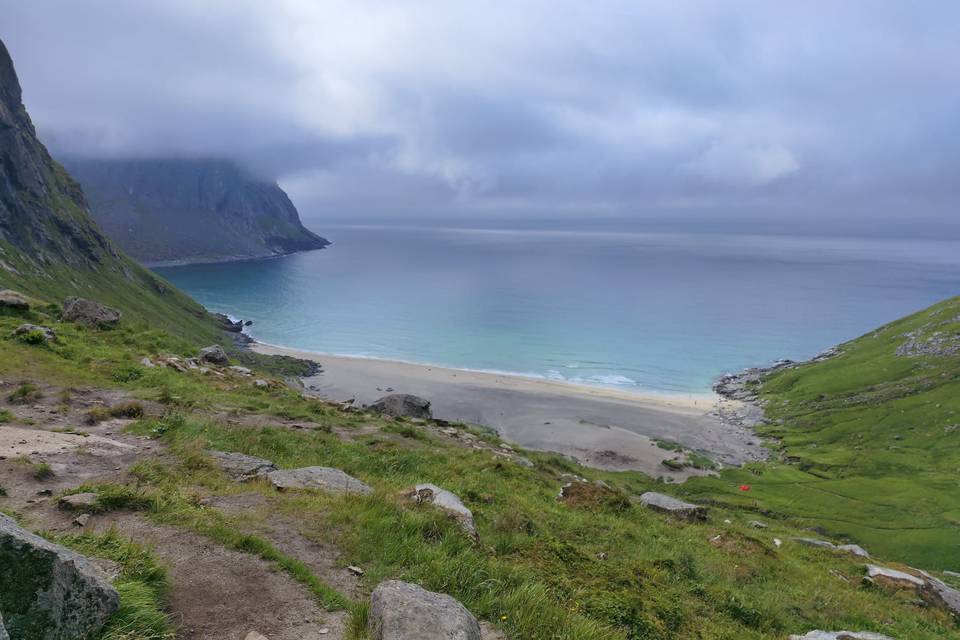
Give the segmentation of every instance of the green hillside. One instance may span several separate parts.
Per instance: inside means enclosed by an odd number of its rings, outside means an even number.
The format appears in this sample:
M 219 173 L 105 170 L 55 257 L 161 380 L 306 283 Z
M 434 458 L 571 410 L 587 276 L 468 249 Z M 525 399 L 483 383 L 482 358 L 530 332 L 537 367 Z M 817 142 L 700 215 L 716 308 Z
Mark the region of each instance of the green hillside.
M 776 461 L 724 473 L 721 479 L 699 479 L 686 483 L 683 493 L 764 511 L 858 542 L 874 553 L 929 569 L 960 569 L 960 298 L 952 298 L 842 345 L 840 355 L 820 362 L 779 370 L 766 377 L 759 392 L 766 405 L 767 424 L 760 431 L 770 438 Z M 746 494 L 736 488 L 746 482 L 752 487 Z

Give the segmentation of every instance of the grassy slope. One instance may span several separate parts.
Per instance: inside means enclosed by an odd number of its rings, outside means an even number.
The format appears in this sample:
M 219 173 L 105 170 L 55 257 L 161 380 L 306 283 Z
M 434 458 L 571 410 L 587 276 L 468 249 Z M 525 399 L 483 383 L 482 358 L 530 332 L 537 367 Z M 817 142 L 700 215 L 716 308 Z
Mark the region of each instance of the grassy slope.
M 843 345 L 840 357 L 776 372 L 765 380 L 760 394 L 767 403 L 766 416 L 771 423 L 761 431 L 779 442 L 779 461 L 724 473 L 721 479 L 698 479 L 686 484 L 683 491 L 692 497 L 715 497 L 724 503 L 768 510 L 862 544 L 874 553 L 929 569 L 960 569 L 960 356 L 897 356 L 894 351 L 907 340 L 903 334 L 915 331 L 925 338 L 938 331 L 947 337 L 960 335 L 960 298 L 953 298 Z M 746 494 L 736 489 L 744 482 L 753 488 Z
M 311 589 L 327 607 L 349 607 L 360 630 L 365 610 L 361 603 L 348 603 L 299 564 L 243 529 L 256 514 L 226 516 L 197 502 L 197 495 L 262 490 L 275 509 L 297 519 L 320 541 L 344 548 L 343 563 L 363 565 L 367 589 L 385 577 L 401 577 L 456 596 L 478 615 L 497 624 L 514 639 L 582 639 L 777 638 L 815 628 L 872 629 L 900 638 L 924 639 L 958 636 L 955 624 L 944 611 L 916 607 L 912 596 L 861 586 L 862 564 L 854 559 L 788 543 L 778 549 L 771 540 L 804 533 L 785 521 L 760 531 L 749 527 L 754 511 L 737 507 L 715 508 L 708 524 L 677 523 L 622 499 L 655 486 L 652 480 L 638 473 L 602 473 L 580 468 L 555 456 L 529 454 L 538 468 L 527 469 L 431 435 L 416 425 L 401 425 L 309 400 L 286 388 L 256 389 L 247 382 L 138 367 L 139 358 L 185 344 L 161 331 L 130 327 L 110 332 L 89 331 L 42 317 L 62 335 L 60 345 L 26 345 L 5 337 L 21 318 L 0 317 L 0 373 L 6 380 L 36 376 L 66 384 L 120 385 L 139 395 L 166 403 L 168 415 L 139 423 L 135 429 L 164 439 L 178 456 L 170 462 L 146 461 L 137 466 L 138 487 L 112 487 L 110 505 L 142 508 L 154 519 L 194 530 L 235 548 L 264 557 Z M 339 467 L 376 487 L 374 496 L 357 498 L 305 493 L 277 494 L 264 486 L 237 486 L 226 481 L 201 452 L 209 446 L 269 457 L 285 467 L 316 464 Z M 476 516 L 481 543 L 472 543 L 452 522 L 432 510 L 414 508 L 399 497 L 402 490 L 419 481 L 433 481 L 460 494 Z M 575 507 L 555 500 L 565 471 L 605 480 L 617 489 L 616 495 Z M 209 419 L 210 412 L 263 413 L 311 421 L 320 427 L 314 430 L 237 426 Z M 326 428 L 339 428 L 353 434 L 351 441 L 335 436 Z

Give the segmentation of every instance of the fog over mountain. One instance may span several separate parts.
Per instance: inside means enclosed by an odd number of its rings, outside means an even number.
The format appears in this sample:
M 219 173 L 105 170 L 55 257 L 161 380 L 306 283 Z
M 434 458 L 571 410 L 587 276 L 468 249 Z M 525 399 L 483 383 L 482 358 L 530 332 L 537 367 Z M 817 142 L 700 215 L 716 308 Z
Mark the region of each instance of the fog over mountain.
M 55 154 L 115 157 L 187 156 L 228 157 L 282 184 L 308 221 L 312 216 L 355 220 L 424 218 L 555 219 L 701 220 L 708 226 L 788 223 L 811 230 L 908 229 L 925 234 L 957 231 L 956 206 L 960 192 L 960 5 L 950 2 L 883 3 L 871 2 L 741 3 L 600 1 L 591 3 L 309 2 L 305 0 L 132 3 L 115 0 L 20 2 L 0 2 L 0 33 L 17 62 L 27 103 L 41 136 Z

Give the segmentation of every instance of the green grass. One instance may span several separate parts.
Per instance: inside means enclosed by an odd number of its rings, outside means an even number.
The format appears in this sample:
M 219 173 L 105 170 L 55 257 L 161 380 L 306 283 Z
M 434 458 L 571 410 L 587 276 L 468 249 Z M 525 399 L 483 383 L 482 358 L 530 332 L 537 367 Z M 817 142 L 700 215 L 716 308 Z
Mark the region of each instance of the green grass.
M 143 460 L 131 469 L 136 483 L 77 487 L 98 493 L 97 510 L 140 509 L 155 521 L 193 531 L 228 547 L 260 557 L 305 586 L 326 608 L 350 610 L 352 637 L 362 638 L 367 607 L 332 589 L 295 558 L 283 553 L 255 528 L 257 514 L 229 515 L 207 506 L 201 497 L 259 490 L 272 510 L 300 523 L 304 536 L 342 550 L 342 563 L 362 566 L 364 591 L 386 578 L 405 579 L 456 597 L 480 618 L 494 623 L 512 638 L 590 640 L 778 638 L 816 628 L 873 630 L 898 638 L 924 639 L 958 637 L 956 623 L 939 608 L 916 608 L 914 598 L 861 585 L 862 561 L 786 542 L 780 549 L 771 540 L 808 535 L 802 527 L 825 522 L 828 515 L 866 523 L 901 508 L 912 518 L 926 509 L 931 523 L 957 516 L 935 508 L 956 485 L 950 425 L 935 425 L 948 440 L 934 439 L 927 454 L 903 461 L 899 447 L 914 449 L 922 430 L 884 424 L 917 401 L 922 410 L 943 418 L 953 408 L 948 367 L 902 366 L 900 375 L 875 376 L 872 391 L 824 391 L 811 381 L 771 378 L 764 390 L 774 422 L 766 431 L 782 439 L 783 459 L 688 482 L 670 490 L 714 502 L 709 523 L 682 523 L 631 504 L 625 497 L 663 486 L 643 474 L 594 471 L 553 455 L 522 453 L 537 460 L 535 470 L 429 435 L 425 428 L 339 408 L 306 398 L 290 388 L 256 389 L 247 379 L 214 377 L 155 368 L 129 375 L 142 357 L 165 353 L 192 355 L 197 346 L 153 328 L 124 326 L 109 332 L 90 331 L 47 318 L 61 340 L 41 350 L 12 341 L 0 341 L 0 373 L 61 384 L 116 387 L 165 406 L 166 415 L 142 417 L 130 430 L 164 440 L 173 457 Z M 372 496 L 340 496 L 309 492 L 276 493 L 269 486 L 231 484 L 203 451 L 211 448 L 265 457 L 285 468 L 320 464 L 340 468 L 376 488 Z M 433 482 L 458 494 L 475 515 L 480 542 L 465 535 L 445 513 L 404 500 L 403 493 L 418 482 Z M 847 442 L 830 434 L 860 419 L 851 398 L 872 394 L 859 408 L 870 412 L 870 450 L 849 454 Z M 603 480 L 614 489 L 568 503 L 556 500 L 565 472 Z M 301 421 L 313 428 L 248 427 L 211 418 L 249 413 Z M 915 484 L 899 482 L 908 474 L 934 474 L 940 483 L 933 494 L 921 494 Z M 880 379 L 918 385 L 917 376 L 933 378 L 915 394 L 893 393 Z M 903 551 L 895 543 L 870 549 L 883 559 L 901 559 Z M 758 531 L 748 526 L 760 510 L 771 528 Z M 926 540 L 927 547 L 942 551 L 954 542 L 947 538 Z M 498 445 L 496 434 L 473 429 L 482 440 Z M 0 334 L 18 319 L 0 317 Z M 837 384 L 856 372 L 836 372 Z M 751 484 L 751 492 L 738 492 L 738 484 Z M 356 429 L 348 440 L 335 434 Z M 882 492 L 872 483 L 887 482 Z
M 762 384 L 762 397 L 767 403 L 766 416 L 769 422 L 761 432 L 774 440 L 775 462 L 724 472 L 720 479 L 701 478 L 688 482 L 681 491 L 693 498 L 712 498 L 727 504 L 767 511 L 806 526 L 818 528 L 837 538 L 855 541 L 877 555 L 906 562 L 927 569 L 960 569 L 960 356 L 897 356 L 895 350 L 907 340 L 904 334 L 915 331 L 922 340 L 938 332 L 947 336 L 960 334 L 960 298 L 953 298 L 843 345 L 842 356 L 773 373 Z M 738 484 L 750 484 L 751 492 L 738 492 Z
M 4 409 L 0 411 L 0 424 L 11 422 L 14 420 L 14 415 L 8 410 Z
M 56 537 L 55 541 L 85 555 L 105 558 L 120 564 L 120 574 L 113 583 L 120 595 L 120 609 L 109 621 L 97 640 L 167 640 L 175 637 L 173 625 L 164 611 L 169 586 L 164 568 L 149 550 L 112 530 L 102 535 L 88 534 L 69 534 Z

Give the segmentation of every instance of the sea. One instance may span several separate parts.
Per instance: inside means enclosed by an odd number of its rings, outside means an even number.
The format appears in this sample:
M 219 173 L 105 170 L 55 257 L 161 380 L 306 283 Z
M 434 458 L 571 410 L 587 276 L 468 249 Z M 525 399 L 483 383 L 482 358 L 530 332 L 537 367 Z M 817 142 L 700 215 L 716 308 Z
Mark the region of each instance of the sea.
M 333 244 L 326 249 L 263 260 L 159 268 L 155 270 L 211 309 L 253 323 L 247 331 L 260 342 L 320 353 L 397 360 L 471 370 L 498 372 L 640 392 L 695 393 L 708 391 L 717 376 L 784 358 L 801 360 L 945 298 L 960 294 L 960 241 L 949 240 L 759 235 L 748 234 L 469 228 L 344 224 L 321 229 Z

